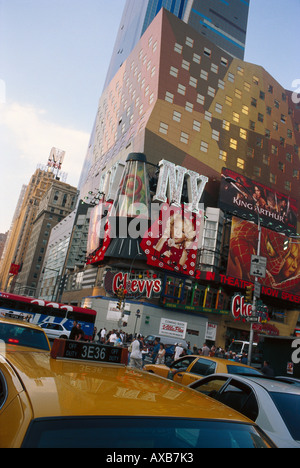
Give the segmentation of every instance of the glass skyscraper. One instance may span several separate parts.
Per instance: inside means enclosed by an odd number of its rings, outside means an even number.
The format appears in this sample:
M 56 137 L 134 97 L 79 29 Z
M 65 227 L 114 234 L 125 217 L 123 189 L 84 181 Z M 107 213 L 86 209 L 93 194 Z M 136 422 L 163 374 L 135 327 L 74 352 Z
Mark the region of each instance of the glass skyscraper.
M 243 59 L 245 45 L 249 6 L 249 0 L 199 0 L 127 0 L 121 21 L 120 26 L 107 75 L 104 87 L 105 89 L 122 64 L 127 58 L 154 18 L 163 7 L 200 32 L 219 47 L 227 52 L 234 57 Z

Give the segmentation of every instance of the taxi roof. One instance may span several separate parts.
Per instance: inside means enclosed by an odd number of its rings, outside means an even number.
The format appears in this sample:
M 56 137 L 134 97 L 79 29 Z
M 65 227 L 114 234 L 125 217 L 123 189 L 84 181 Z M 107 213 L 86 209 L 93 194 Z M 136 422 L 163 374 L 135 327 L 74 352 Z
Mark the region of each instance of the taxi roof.
M 41 327 L 37 325 L 26 321 L 27 320 L 16 319 L 8 317 L 0 317 L 0 322 L 10 324 L 12 324 L 28 328 L 35 329 L 40 331 L 41 329 Z
M 237 366 L 241 367 L 252 368 L 252 369 L 254 368 L 246 364 L 244 364 L 240 362 L 234 361 L 227 359 L 217 357 L 198 355 L 187 355 L 185 356 L 180 356 L 179 360 L 184 358 L 187 357 L 202 358 L 221 364 L 226 364 L 232 366 Z
M 33 418 L 80 416 L 135 416 L 158 417 L 195 418 L 226 420 L 239 422 L 252 423 L 248 419 L 231 409 L 193 390 L 169 380 L 119 364 L 113 364 L 88 362 L 58 359 L 50 358 L 49 353 L 21 352 L 7 353 L 5 357 L 19 377 L 28 395 L 33 411 Z

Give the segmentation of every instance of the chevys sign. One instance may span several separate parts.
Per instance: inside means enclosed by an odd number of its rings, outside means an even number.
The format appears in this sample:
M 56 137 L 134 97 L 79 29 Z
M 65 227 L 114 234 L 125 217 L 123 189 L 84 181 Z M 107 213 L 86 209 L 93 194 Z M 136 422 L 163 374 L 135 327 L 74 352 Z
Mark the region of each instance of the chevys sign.
M 118 272 L 113 278 L 112 285 L 112 290 L 115 294 L 119 288 L 122 287 L 127 290 L 129 295 L 133 295 L 137 294 L 144 295 L 149 299 L 151 297 L 152 293 L 157 294 L 161 292 L 162 287 L 162 283 L 160 279 L 130 279 L 130 275 L 127 273 Z
M 237 321 L 241 319 L 245 319 L 251 317 L 252 315 L 252 304 L 246 303 L 245 300 L 244 296 L 238 294 L 233 297 L 231 306 L 231 310 L 234 320 Z

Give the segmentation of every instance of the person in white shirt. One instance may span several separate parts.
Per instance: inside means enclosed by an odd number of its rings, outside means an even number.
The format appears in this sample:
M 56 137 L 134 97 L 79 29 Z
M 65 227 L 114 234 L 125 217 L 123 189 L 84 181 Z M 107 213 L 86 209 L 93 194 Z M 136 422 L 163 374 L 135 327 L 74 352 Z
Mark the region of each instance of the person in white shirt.
M 181 343 L 180 343 L 175 346 L 175 351 L 174 360 L 180 359 L 179 358 L 181 355 L 184 349 L 183 348 Z
M 130 358 L 130 362 L 129 366 L 132 367 L 139 368 L 137 369 L 142 369 L 143 365 L 142 364 L 142 354 L 141 345 L 140 341 L 136 338 L 132 343 L 131 346 L 132 352 L 131 350 Z
M 100 339 L 101 343 L 105 343 L 106 337 L 106 329 L 105 327 L 101 330 Z
M 115 330 L 113 330 L 109 337 L 108 341 L 107 339 L 108 344 L 112 345 L 113 346 L 114 346 L 117 339 L 117 336 Z

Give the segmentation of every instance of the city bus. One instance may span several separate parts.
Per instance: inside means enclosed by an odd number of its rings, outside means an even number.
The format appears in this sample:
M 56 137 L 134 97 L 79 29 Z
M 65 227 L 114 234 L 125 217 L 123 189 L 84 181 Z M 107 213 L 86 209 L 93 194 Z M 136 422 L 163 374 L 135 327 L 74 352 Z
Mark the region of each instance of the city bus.
M 95 310 L 68 305 L 45 301 L 41 299 L 37 299 L 32 297 L 23 296 L 2 292 L 0 292 L 0 316 L 8 318 L 9 317 L 16 319 L 26 320 L 31 323 L 39 325 L 50 323 L 62 325 L 66 330 L 71 331 L 74 321 L 78 322 L 83 330 L 86 340 L 91 340 L 93 336 L 95 322 L 97 313 Z

